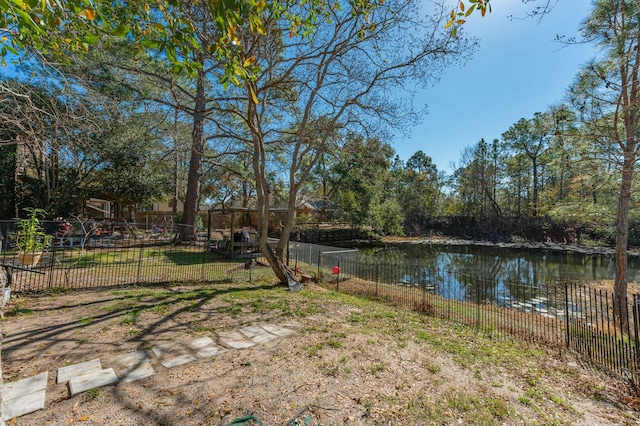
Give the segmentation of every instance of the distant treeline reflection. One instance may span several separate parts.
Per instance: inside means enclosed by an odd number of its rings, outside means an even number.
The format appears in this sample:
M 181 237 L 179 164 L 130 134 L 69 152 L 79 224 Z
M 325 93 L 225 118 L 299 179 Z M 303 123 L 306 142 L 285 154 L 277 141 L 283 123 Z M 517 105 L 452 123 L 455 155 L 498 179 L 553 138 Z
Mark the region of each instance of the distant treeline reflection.
M 615 260 L 613 256 L 598 254 L 589 254 L 567 251 L 470 245 L 412 244 L 400 244 L 384 248 L 362 249 L 359 256 L 362 268 L 372 267 L 376 264 L 394 264 L 396 268 L 384 268 L 383 276 L 377 277 L 383 282 L 405 283 L 409 285 L 432 285 L 454 279 L 446 276 L 455 272 L 457 284 L 462 289 L 472 287 L 480 281 L 485 288 L 490 282 L 492 287 L 515 285 L 529 287 L 536 287 L 552 285 L 565 281 L 594 281 L 615 279 Z M 640 272 L 640 260 L 633 256 L 629 261 L 629 279 L 635 282 Z

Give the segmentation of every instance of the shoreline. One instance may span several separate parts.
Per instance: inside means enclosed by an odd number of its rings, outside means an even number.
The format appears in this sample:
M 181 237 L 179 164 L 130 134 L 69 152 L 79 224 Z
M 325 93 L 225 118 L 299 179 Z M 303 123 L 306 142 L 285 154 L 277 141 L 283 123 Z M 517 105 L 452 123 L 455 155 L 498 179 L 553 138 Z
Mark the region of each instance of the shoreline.
M 466 240 L 460 238 L 441 236 L 435 237 L 384 237 L 379 241 L 387 245 L 418 244 L 449 245 L 450 246 L 479 246 L 518 249 L 545 250 L 570 252 L 574 252 L 586 255 L 596 255 L 615 256 L 615 247 L 593 246 L 584 246 L 572 244 L 564 244 L 553 242 L 547 242 L 529 241 L 525 240 L 513 242 L 495 242 L 479 240 Z M 640 249 L 636 248 L 627 250 L 628 256 L 636 257 L 640 256 Z

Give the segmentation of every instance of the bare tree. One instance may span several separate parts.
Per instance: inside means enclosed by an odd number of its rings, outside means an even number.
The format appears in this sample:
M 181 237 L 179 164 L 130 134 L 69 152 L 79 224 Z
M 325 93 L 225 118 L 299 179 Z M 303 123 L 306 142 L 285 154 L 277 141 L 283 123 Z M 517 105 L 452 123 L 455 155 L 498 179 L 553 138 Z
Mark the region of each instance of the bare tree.
M 90 134 L 99 132 L 100 128 L 88 104 L 81 101 L 71 101 L 74 97 L 71 91 L 48 89 L 31 84 L 27 84 L 14 80 L 7 80 L 0 82 L 0 146 L 15 146 L 16 163 L 13 171 L 3 170 L 4 173 L 14 172 L 17 184 L 24 184 L 28 181 L 38 182 L 37 186 L 43 188 L 38 194 L 25 190 L 22 197 L 32 205 L 36 205 L 48 211 L 54 208 L 54 204 L 62 198 L 68 182 L 62 182 L 61 169 L 73 170 L 75 184 L 82 185 L 96 165 L 83 156 L 80 152 L 85 152 Z
M 331 10 L 326 20 L 319 21 L 313 34 L 303 38 L 290 31 L 276 19 L 265 19 L 266 37 L 248 33 L 242 44 L 246 47 L 245 59 L 259 64 L 261 71 L 254 80 L 247 81 L 235 101 L 229 95 L 229 101 L 222 104 L 219 116 L 244 123 L 242 129 L 219 122 L 219 128 L 228 131 L 227 135 L 252 148 L 259 220 L 259 243 L 262 251 L 282 283 L 288 282 L 286 270 L 281 262 L 285 245 L 293 227 L 299 191 L 324 151 L 341 143 L 345 130 L 374 135 L 390 128 L 401 128 L 416 119 L 422 111 L 411 108 L 410 96 L 416 87 L 433 83 L 445 67 L 459 60 L 472 50 L 472 44 L 462 36 L 454 38 L 443 28 L 447 11 L 443 5 L 435 5 L 433 10 L 423 11 L 419 1 L 392 0 L 364 15 L 357 14 L 346 5 L 340 10 Z M 267 232 L 272 222 L 270 215 L 272 185 L 269 172 L 278 165 L 288 184 L 287 217 L 283 224 L 279 243 L 274 254 L 267 246 Z

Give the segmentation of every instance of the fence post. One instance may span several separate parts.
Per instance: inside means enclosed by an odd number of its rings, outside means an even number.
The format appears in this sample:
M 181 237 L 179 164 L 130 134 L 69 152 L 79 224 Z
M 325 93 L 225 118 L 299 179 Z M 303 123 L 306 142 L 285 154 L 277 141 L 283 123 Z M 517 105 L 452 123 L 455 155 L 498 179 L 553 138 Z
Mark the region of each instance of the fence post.
M 54 268 L 55 267 L 56 257 L 56 246 L 54 242 L 52 245 L 51 260 L 51 262 L 49 270 L 49 274 L 47 286 L 50 290 L 53 286 Z
M 427 283 L 426 274 L 423 268 L 421 268 L 421 283 L 420 283 L 422 290 L 422 308 L 424 313 L 428 313 L 427 306 L 426 294 L 427 292 Z
M 566 344 L 566 348 L 569 349 L 570 344 L 570 340 L 569 317 L 569 311 L 568 288 L 568 284 L 565 280 L 564 284 L 565 300 L 565 332 Z
M 375 296 L 377 299 L 378 295 L 378 284 L 379 270 L 378 272 L 379 265 L 377 262 L 375 265 Z
M 204 282 L 205 280 L 205 269 L 207 257 L 207 250 L 209 242 L 209 240 L 207 240 L 203 247 L 201 262 L 201 280 L 199 281 Z
M 480 278 L 476 276 L 476 329 L 480 331 Z
M 634 336 L 634 340 L 635 356 L 634 358 L 636 361 L 640 359 L 640 345 L 639 338 L 640 340 L 639 334 L 640 328 L 639 324 L 638 317 L 640 313 L 640 294 L 633 294 L 633 314 Z M 634 372 L 638 371 L 634 369 Z
M 318 260 L 317 277 L 318 283 L 321 283 L 321 269 L 322 255 L 322 251 L 319 250 L 318 253 Z
M 138 261 L 137 276 L 137 283 L 139 284 L 141 281 L 141 276 L 142 258 L 143 256 L 144 244 L 141 243 L 140 245 L 140 249 Z

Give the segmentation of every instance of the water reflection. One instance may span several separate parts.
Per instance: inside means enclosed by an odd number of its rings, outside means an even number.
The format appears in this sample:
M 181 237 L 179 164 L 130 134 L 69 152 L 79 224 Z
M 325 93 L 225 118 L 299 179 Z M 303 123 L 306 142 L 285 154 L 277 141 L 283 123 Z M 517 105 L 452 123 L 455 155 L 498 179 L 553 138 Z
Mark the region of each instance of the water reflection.
M 552 317 L 566 315 L 581 316 L 579 307 L 565 300 L 563 287 L 559 283 L 566 281 L 584 281 L 613 279 L 615 274 L 615 261 L 612 256 L 600 255 L 588 255 L 572 252 L 479 246 L 454 246 L 430 244 L 406 244 L 383 249 L 367 249 L 359 251 L 359 273 L 374 277 L 376 281 L 408 286 L 415 286 L 450 299 L 480 303 L 490 303 Z M 629 258 L 629 277 L 635 278 L 640 270 L 639 258 Z M 375 267 L 375 274 L 370 270 Z
M 592 280 L 613 279 L 615 274 L 615 262 L 613 256 L 601 255 L 590 255 L 574 252 L 537 249 L 522 249 L 474 245 L 456 246 L 433 244 L 406 244 L 392 246 L 387 248 L 365 249 L 360 250 L 361 259 L 374 258 L 385 263 L 397 263 L 455 270 L 482 277 L 499 278 L 500 281 L 512 281 L 524 283 L 548 283 L 560 280 Z M 638 257 L 630 257 L 629 262 L 629 277 L 634 280 L 640 271 L 640 263 Z

